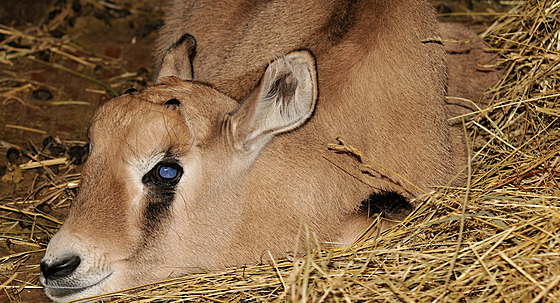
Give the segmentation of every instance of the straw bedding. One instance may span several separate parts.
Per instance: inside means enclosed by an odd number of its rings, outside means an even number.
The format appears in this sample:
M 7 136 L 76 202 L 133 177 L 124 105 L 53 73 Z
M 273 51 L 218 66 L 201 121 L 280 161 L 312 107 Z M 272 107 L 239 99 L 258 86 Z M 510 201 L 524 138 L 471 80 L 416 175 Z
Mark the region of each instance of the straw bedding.
M 152 285 L 142 286 L 134 292 L 104 298 L 115 302 L 228 301 L 277 301 L 348 302 L 364 301 L 385 302 L 554 302 L 560 299 L 560 235 L 557 230 L 560 225 L 560 108 L 559 104 L 560 32 L 560 3 L 556 1 L 532 0 L 521 4 L 502 16 L 483 33 L 484 38 L 498 55 L 504 74 L 502 80 L 487 93 L 488 106 L 465 119 L 465 128 L 470 148 L 469 179 L 463 188 L 440 188 L 421 199 L 420 205 L 404 222 L 381 234 L 368 233 L 352 248 L 310 250 L 304 257 L 273 260 L 264 254 L 263 264 L 214 272 L 198 273 Z M 27 255 L 0 257 L 1 272 L 6 278 L 18 270 L 17 262 Z M 54 230 L 59 222 L 31 213 L 34 228 Z M 14 235 L 5 233 L 0 236 L 14 240 L 28 238 L 28 234 Z M 57 189 L 53 187 L 51 197 L 58 200 Z M 337 147 L 352 150 L 350 144 Z M 4 281 L 2 287 L 10 285 L 10 281 Z M 310 234 L 309 243 L 315 242 Z

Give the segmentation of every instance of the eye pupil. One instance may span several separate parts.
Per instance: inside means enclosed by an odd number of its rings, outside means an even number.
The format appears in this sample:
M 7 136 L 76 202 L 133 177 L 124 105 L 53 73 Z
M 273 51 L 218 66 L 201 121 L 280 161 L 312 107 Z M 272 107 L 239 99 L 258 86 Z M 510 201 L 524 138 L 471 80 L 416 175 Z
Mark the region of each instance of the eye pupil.
M 183 173 L 183 170 L 180 164 L 174 160 L 165 160 L 160 162 L 156 165 L 141 179 L 144 184 L 150 184 L 158 187 L 165 188 L 172 188 L 179 183 Z
M 175 178 L 178 174 L 178 170 L 175 168 L 168 166 L 161 166 L 158 172 L 160 177 L 164 179 L 171 179 Z

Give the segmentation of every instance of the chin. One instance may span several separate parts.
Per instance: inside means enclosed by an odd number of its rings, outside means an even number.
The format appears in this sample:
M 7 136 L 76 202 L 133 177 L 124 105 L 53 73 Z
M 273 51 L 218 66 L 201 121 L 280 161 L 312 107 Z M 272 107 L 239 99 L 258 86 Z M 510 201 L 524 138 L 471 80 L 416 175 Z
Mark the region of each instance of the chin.
M 44 287 L 45 293 L 49 298 L 55 302 L 64 302 L 84 299 L 117 291 L 126 287 L 127 286 L 118 283 L 117 274 L 109 273 L 104 276 L 100 276 L 95 278 L 82 279 L 78 278 L 70 279 L 66 278 L 58 280 L 54 279 L 45 279 L 42 275 L 40 278 L 40 282 Z

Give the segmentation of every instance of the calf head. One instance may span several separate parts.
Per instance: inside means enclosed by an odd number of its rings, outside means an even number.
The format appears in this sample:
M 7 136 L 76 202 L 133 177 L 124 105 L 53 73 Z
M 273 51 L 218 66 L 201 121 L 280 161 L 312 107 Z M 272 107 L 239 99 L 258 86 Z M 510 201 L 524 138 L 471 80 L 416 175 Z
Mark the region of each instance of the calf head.
M 61 229 L 51 240 L 41 266 L 42 272 L 41 281 L 49 297 L 56 301 L 65 301 L 124 289 L 147 282 L 155 281 L 197 270 L 222 267 L 258 257 L 245 250 L 239 231 L 242 203 L 258 203 L 258 199 L 251 201 L 237 201 L 236 196 L 243 184 L 245 174 L 267 143 L 277 134 L 289 131 L 303 124 L 313 112 L 317 95 L 314 58 L 306 51 L 294 52 L 269 64 L 259 85 L 246 100 L 236 101 L 204 84 L 186 79 L 192 75 L 188 58 L 191 48 L 189 39 L 184 39 L 169 51 L 163 62 L 162 75 L 156 85 L 113 99 L 101 107 L 94 116 L 89 129 L 91 153 L 84 169 L 80 190 Z

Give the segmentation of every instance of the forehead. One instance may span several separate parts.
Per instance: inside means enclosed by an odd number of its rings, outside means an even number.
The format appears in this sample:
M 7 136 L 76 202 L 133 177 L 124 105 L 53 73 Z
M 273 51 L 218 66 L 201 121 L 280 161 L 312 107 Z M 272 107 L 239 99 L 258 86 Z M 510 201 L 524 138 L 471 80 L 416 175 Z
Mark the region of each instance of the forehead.
M 192 146 L 193 137 L 192 130 L 181 114 L 179 110 L 168 107 L 160 103 L 155 103 L 132 96 L 126 95 L 111 100 L 100 108 L 92 120 L 89 131 L 90 139 L 95 148 L 109 151 L 131 153 L 141 155 L 146 153 L 150 154 L 164 152 L 171 150 L 177 153 L 184 153 Z

